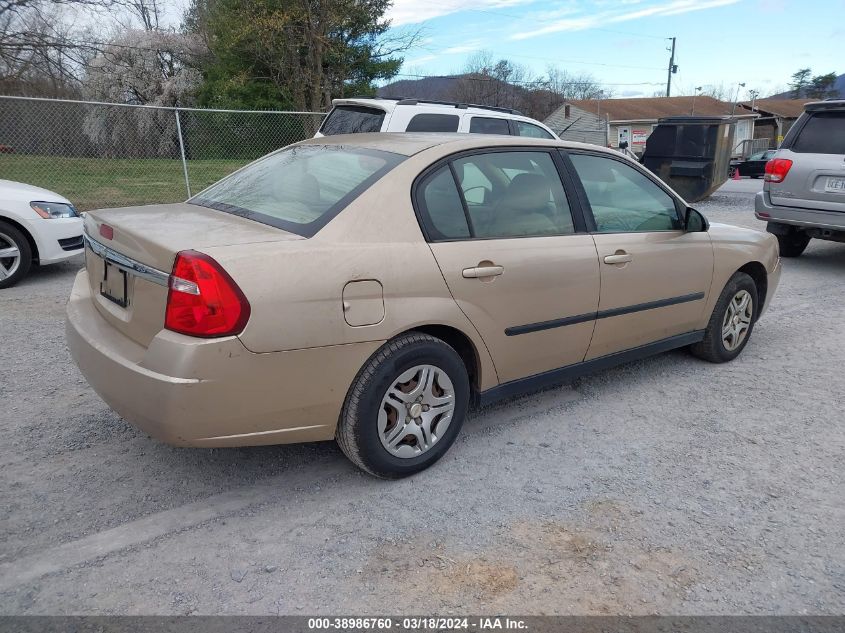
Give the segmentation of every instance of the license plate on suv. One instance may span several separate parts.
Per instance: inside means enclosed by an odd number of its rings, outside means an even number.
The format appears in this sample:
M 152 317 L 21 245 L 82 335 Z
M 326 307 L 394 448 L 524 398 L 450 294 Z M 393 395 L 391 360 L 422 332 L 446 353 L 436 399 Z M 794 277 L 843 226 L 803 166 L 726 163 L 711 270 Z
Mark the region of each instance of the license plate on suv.
M 100 285 L 100 294 L 105 298 L 124 308 L 128 307 L 127 292 L 127 273 L 104 259 L 103 278 Z
M 827 177 L 825 185 L 825 192 L 834 193 L 840 193 L 845 194 L 845 177 Z

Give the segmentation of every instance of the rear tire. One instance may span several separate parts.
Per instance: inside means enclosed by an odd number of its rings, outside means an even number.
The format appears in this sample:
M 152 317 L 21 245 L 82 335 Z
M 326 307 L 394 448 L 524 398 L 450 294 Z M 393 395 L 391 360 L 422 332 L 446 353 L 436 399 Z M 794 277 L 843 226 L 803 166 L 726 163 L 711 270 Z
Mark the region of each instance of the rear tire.
M 0 257 L 0 289 L 13 286 L 27 274 L 32 264 L 32 252 L 29 242 L 23 234 L 13 225 L 0 221 L 0 251 L 7 253 L 9 257 Z
M 342 408 L 335 439 L 346 456 L 361 469 L 377 477 L 389 479 L 402 478 L 428 468 L 443 456 L 457 437 L 465 419 L 470 397 L 470 388 L 467 370 L 459 354 L 441 339 L 412 331 L 387 342 L 373 354 L 355 378 Z
M 731 277 L 720 295 L 707 326 L 704 339 L 689 348 L 695 356 L 714 363 L 724 363 L 732 360 L 740 354 L 750 338 L 759 309 L 757 289 L 753 279 L 745 273 L 737 272 Z
M 797 231 L 792 231 L 784 235 L 776 235 L 779 245 L 780 256 L 785 257 L 798 257 L 803 253 L 809 243 L 811 238 L 805 233 Z

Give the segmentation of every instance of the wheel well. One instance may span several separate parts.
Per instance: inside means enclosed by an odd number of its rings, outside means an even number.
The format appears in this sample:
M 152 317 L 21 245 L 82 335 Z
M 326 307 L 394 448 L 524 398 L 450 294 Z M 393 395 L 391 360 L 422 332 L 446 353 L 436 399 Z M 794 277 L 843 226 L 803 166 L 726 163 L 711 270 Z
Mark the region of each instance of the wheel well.
M 28 231 L 24 226 L 12 219 L 2 215 L 0 215 L 0 222 L 4 222 L 12 226 L 21 232 L 27 240 L 32 252 L 33 260 L 37 262 L 39 258 L 38 248 L 36 242 Z
M 415 330 L 439 338 L 455 349 L 463 361 L 468 373 L 471 388 L 477 393 L 480 389 L 480 363 L 476 348 L 470 339 L 461 331 L 453 327 L 442 325 L 426 325 L 413 328 Z
M 759 262 L 754 261 L 744 265 L 738 271 L 749 275 L 753 280 L 757 289 L 758 295 L 758 300 L 761 308 L 765 303 L 767 292 L 767 273 L 765 267 Z M 756 309 L 754 315 L 760 315 L 760 309 Z

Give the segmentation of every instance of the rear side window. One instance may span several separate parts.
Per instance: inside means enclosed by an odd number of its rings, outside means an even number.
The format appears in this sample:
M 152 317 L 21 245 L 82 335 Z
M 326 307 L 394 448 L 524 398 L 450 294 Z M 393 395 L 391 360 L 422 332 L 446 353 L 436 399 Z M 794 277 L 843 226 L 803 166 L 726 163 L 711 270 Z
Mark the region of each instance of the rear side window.
M 457 132 L 459 123 L 459 116 L 455 115 L 433 114 L 417 114 L 410 121 L 406 129 L 407 132 Z
M 567 235 L 575 232 L 571 212 L 563 186 L 551 156 L 545 152 L 514 151 L 476 154 L 458 159 L 427 176 L 421 181 L 416 194 L 417 211 L 431 241 L 482 238 L 516 238 Z
M 426 177 L 420 188 L 421 194 L 422 216 L 429 235 L 433 240 L 444 240 L 470 238 L 470 231 L 462 202 L 449 166 L 445 166 Z
M 546 139 L 553 139 L 554 137 L 545 130 L 537 125 L 518 120 L 515 121 L 518 136 Z
M 845 112 L 839 111 L 816 112 L 811 115 L 799 132 L 790 149 L 795 152 L 802 153 L 845 154 Z
M 282 150 L 269 155 L 218 182 L 191 199 L 189 203 L 211 208 L 243 217 L 307 237 L 312 236 L 359 195 L 406 157 L 393 153 L 360 148 L 330 145 L 301 145 Z
M 484 117 L 472 117 L 469 132 L 483 134 L 510 135 L 510 131 L 507 119 Z
M 380 132 L 385 115 L 385 112 L 379 109 L 360 106 L 337 106 L 329 113 L 319 131 L 327 136 L 333 135 L 374 132 Z

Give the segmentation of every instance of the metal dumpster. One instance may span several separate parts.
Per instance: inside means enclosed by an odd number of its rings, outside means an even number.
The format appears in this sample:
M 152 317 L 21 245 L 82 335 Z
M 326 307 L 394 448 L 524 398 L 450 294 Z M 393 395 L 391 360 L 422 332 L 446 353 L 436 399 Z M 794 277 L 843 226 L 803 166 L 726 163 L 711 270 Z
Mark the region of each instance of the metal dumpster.
M 657 126 L 649 136 L 640 162 L 676 191 L 689 202 L 695 202 L 708 196 L 727 180 L 736 123 L 736 119 L 729 117 L 710 117 L 678 116 L 659 119 Z

